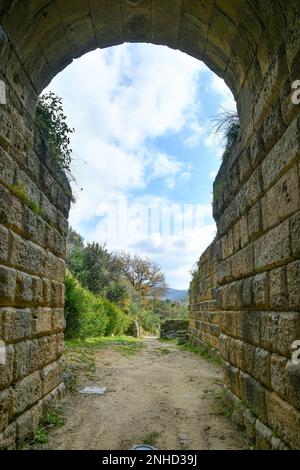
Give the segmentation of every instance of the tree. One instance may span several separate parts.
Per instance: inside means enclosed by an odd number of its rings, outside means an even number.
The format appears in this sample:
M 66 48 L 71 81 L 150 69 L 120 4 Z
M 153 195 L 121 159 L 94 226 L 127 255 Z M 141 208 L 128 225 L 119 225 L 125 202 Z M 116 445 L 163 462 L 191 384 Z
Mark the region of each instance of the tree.
M 83 259 L 82 272 L 78 273 L 78 277 L 84 286 L 86 287 L 95 294 L 102 294 L 107 296 L 111 300 L 117 302 L 121 302 L 126 294 L 126 289 L 122 282 L 122 270 L 121 263 L 118 257 L 108 251 L 105 245 L 101 245 L 98 243 L 88 243 L 83 252 Z
M 84 257 L 84 250 L 85 246 L 83 237 L 70 227 L 68 231 L 67 242 L 67 266 L 70 272 L 71 272 L 78 278 L 83 269 Z
M 141 294 L 144 299 L 160 299 L 165 294 L 167 287 L 166 279 L 158 264 L 146 258 L 142 258 L 138 256 L 132 256 L 129 254 L 123 252 L 120 256 L 121 264 L 124 275 L 134 288 Z

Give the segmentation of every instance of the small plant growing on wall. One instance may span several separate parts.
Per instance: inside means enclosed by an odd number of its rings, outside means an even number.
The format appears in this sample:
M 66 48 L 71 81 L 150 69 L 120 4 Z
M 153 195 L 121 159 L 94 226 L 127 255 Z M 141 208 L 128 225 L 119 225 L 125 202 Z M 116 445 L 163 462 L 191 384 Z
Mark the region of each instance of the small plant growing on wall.
M 48 92 L 50 93 L 43 95 L 38 98 L 36 112 L 36 122 L 41 131 L 43 136 L 48 144 L 52 155 L 62 169 L 70 173 L 71 169 L 70 168 L 72 160 L 72 150 L 70 147 L 70 136 L 74 131 L 74 129 L 69 127 L 66 121 L 66 117 L 63 110 L 62 99 L 52 92 Z
M 225 146 L 223 156 L 222 155 L 223 160 L 228 156 L 230 152 L 237 140 L 238 135 L 240 128 L 240 122 L 238 114 L 233 111 L 225 110 L 213 119 L 214 124 L 213 128 L 215 133 L 223 136 L 225 142 Z

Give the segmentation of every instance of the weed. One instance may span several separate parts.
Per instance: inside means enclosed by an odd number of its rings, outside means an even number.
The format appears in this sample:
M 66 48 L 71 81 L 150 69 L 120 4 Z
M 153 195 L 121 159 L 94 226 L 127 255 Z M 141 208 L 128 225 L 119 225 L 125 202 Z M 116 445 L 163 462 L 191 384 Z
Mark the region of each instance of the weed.
M 180 346 L 181 349 L 185 351 L 189 351 L 199 355 L 205 359 L 206 359 L 215 364 L 220 365 L 222 364 L 222 361 L 219 355 L 216 354 L 213 350 L 208 348 L 209 347 L 201 346 L 194 346 L 189 343 L 185 343 L 184 345 Z
M 55 408 L 49 410 L 43 422 L 44 426 L 48 428 L 54 428 L 63 426 L 65 421 L 63 417 L 62 411 L 61 407 L 56 406 Z
M 222 159 L 225 159 L 229 155 L 237 140 L 240 127 L 240 122 L 238 114 L 236 112 L 225 110 L 213 119 L 214 123 L 213 129 L 216 134 L 223 134 L 225 142 L 225 148 Z
M 161 354 L 165 354 L 166 355 L 172 353 L 173 351 L 169 349 L 165 348 L 159 348 L 158 350 Z
M 48 434 L 45 428 L 41 426 L 39 426 L 34 433 L 33 438 L 31 442 L 31 444 L 35 444 L 35 443 L 39 444 L 43 444 L 48 442 Z
M 154 446 L 157 440 L 160 435 L 160 433 L 156 431 L 153 431 L 148 434 L 143 441 L 143 444 L 151 446 Z
M 34 201 L 31 200 L 28 195 L 24 186 L 20 184 L 12 184 L 14 185 L 10 185 L 10 189 L 13 194 L 20 200 L 29 207 L 32 211 L 33 212 L 38 215 L 43 215 L 43 210 L 39 205 L 39 204 Z

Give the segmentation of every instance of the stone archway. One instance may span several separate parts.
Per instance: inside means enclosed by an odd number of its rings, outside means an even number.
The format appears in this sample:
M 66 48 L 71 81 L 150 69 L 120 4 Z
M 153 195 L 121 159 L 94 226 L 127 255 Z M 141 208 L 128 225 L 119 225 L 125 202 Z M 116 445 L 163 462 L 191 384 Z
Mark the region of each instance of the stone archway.
M 178 49 L 202 60 L 228 84 L 236 99 L 242 126 L 237 144 L 222 166 L 214 184 L 214 215 L 218 228 L 217 240 L 201 258 L 198 277 L 191 291 L 191 340 L 220 348 L 225 364 L 225 382 L 236 409 L 235 414 L 262 447 L 278 447 L 285 443 L 294 448 L 300 448 L 300 404 L 299 367 L 291 362 L 292 343 L 300 337 L 300 301 L 299 294 L 300 272 L 300 198 L 299 194 L 300 126 L 299 105 L 293 103 L 291 97 L 292 83 L 300 77 L 300 8 L 298 0 L 247 0 L 27 0 L 1 0 L 0 5 L 0 79 L 6 86 L 6 104 L 0 104 L 0 330 L 6 345 L 6 364 L 0 366 L 0 448 L 12 447 L 36 426 L 47 403 L 62 392 L 59 359 L 62 353 L 64 324 L 63 310 L 64 243 L 66 234 L 70 192 L 65 178 L 52 164 L 47 149 L 34 127 L 35 99 L 52 78 L 74 59 L 91 50 L 128 42 L 150 42 Z

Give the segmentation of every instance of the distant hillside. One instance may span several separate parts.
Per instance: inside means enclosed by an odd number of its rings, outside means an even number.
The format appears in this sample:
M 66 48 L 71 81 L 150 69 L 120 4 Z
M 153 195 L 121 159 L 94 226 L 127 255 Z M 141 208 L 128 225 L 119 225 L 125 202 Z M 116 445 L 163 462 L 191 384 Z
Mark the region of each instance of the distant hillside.
M 167 299 L 174 302 L 188 301 L 188 290 L 181 290 L 170 288 L 169 289 L 168 287 L 167 292 L 164 298 L 166 301 Z

